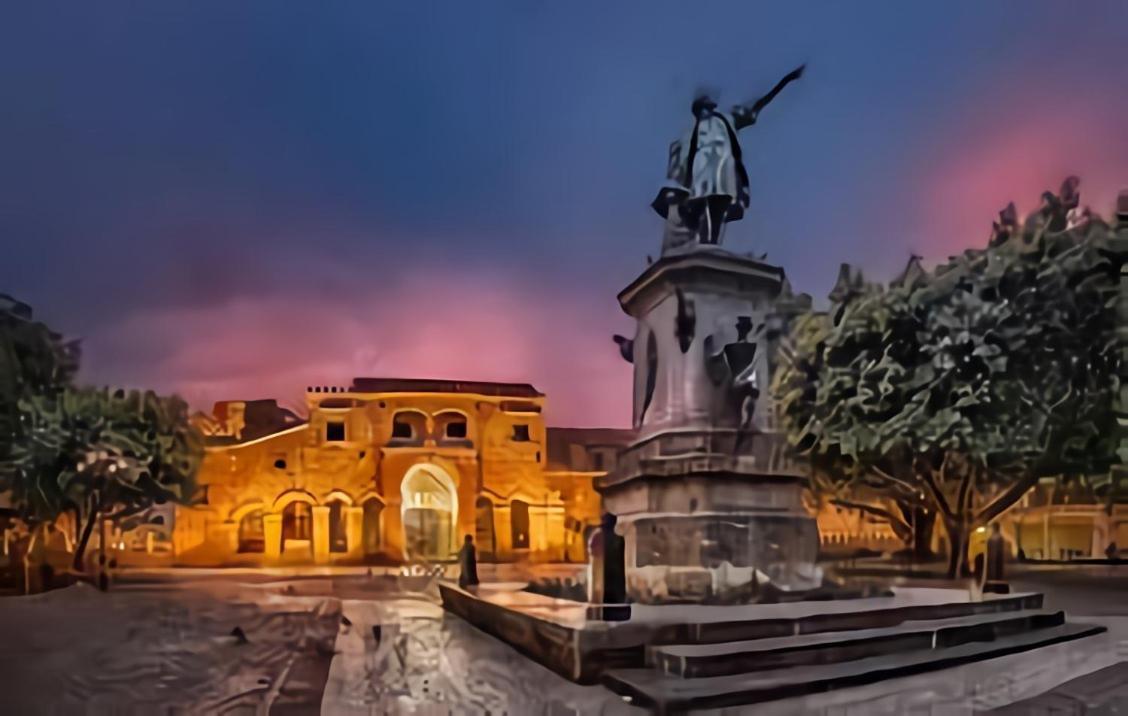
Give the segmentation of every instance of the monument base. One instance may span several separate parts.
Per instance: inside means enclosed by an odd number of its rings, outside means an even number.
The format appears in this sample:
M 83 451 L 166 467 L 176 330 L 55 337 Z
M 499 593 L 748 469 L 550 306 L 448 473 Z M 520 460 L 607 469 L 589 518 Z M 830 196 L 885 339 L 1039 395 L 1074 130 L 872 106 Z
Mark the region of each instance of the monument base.
M 678 603 L 740 604 L 770 601 L 781 592 L 799 592 L 817 589 L 823 585 L 823 575 L 817 565 L 819 542 L 816 522 L 804 506 L 802 476 L 784 472 L 756 452 L 769 452 L 769 436 L 759 435 L 749 442 L 750 455 L 718 448 L 718 431 L 699 431 L 655 437 L 626 451 L 617 475 L 598 483 L 605 509 L 618 516 L 618 531 L 625 539 L 625 566 L 628 600 L 643 604 Z M 700 440 L 702 449 L 690 452 L 682 442 Z
M 777 601 L 779 592 L 799 592 L 817 589 L 823 585 L 823 574 L 816 564 L 818 539 L 815 520 L 805 515 L 765 513 L 732 512 L 728 513 L 673 515 L 642 515 L 625 523 L 627 593 L 629 601 L 646 604 L 675 603 L 736 604 Z

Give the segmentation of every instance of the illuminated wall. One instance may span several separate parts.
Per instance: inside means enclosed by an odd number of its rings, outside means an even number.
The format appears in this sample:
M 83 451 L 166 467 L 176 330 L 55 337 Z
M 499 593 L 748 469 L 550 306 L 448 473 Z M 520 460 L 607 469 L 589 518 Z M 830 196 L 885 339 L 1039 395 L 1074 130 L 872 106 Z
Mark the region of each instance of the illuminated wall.
M 206 488 L 207 504 L 178 510 L 173 537 L 174 560 L 179 564 L 236 565 L 368 563 L 451 559 L 467 534 L 474 536 L 481 560 L 583 560 L 583 531 L 599 520 L 599 499 L 590 481 L 600 471 L 549 468 L 543 396 L 527 385 L 359 379 L 347 388 L 313 387 L 306 392 L 307 422 L 288 426 L 280 419 L 274 431 L 260 423 L 254 433 L 247 434 L 251 411 L 231 402 L 218 405 L 215 415 L 203 420 L 211 434 L 199 481 Z

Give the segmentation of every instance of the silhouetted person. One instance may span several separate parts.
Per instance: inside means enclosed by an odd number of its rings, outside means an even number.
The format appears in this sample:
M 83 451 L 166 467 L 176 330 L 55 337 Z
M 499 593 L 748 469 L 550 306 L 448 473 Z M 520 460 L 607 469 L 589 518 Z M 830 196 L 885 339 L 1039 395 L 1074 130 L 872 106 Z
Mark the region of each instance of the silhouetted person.
M 464 543 L 459 552 L 458 556 L 460 571 L 458 584 L 462 588 L 466 588 L 470 586 L 475 586 L 479 584 L 476 562 L 476 551 L 471 535 L 465 535 Z
M 1000 525 L 994 522 L 991 526 L 991 535 L 986 542 L 986 551 L 987 555 L 986 564 L 987 573 L 986 577 L 988 581 L 1004 581 L 1005 575 L 1006 543 L 1000 532 Z
M 600 528 L 592 535 L 590 545 L 592 560 L 592 573 L 591 598 L 593 602 L 605 604 L 626 604 L 625 555 L 625 540 L 615 532 L 616 516 L 606 512 L 602 518 Z

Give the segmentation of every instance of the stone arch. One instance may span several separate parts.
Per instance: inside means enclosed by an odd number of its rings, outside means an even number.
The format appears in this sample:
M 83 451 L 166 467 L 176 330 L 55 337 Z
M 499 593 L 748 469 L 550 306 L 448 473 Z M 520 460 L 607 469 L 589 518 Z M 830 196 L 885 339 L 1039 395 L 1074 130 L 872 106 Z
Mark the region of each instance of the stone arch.
M 424 461 L 416 464 L 407 470 L 401 482 L 401 517 L 404 528 L 404 550 L 406 558 L 433 558 L 446 559 L 456 550 L 455 541 L 459 506 L 458 502 L 457 483 L 445 467 L 435 462 Z
M 339 489 L 332 489 L 324 496 L 322 504 L 329 507 L 328 523 L 329 552 L 334 553 L 346 553 L 350 549 L 346 511 L 345 507 L 352 507 L 354 503 L 353 499 L 346 491 Z
M 362 541 L 364 555 L 375 555 L 380 553 L 383 546 L 383 513 L 387 503 L 382 496 L 372 491 L 367 491 L 358 497 L 357 503 L 363 510 L 361 542 Z
M 301 489 L 291 489 L 283 492 L 273 502 L 271 511 L 282 516 L 282 523 L 279 548 L 280 552 L 285 553 L 287 542 L 291 540 L 305 540 L 312 546 L 313 532 L 313 524 L 312 507 L 320 504 L 315 496 L 307 490 Z
M 482 559 L 494 559 L 496 555 L 496 531 L 494 507 L 494 502 L 486 494 L 480 494 L 475 500 L 475 543 L 478 553 Z
M 338 488 L 334 488 L 325 494 L 322 500 L 322 504 L 328 504 L 332 501 L 339 501 L 349 506 L 353 506 L 359 504 L 345 491 Z
M 299 489 L 291 489 L 283 492 L 274 500 L 271 509 L 272 512 L 281 512 L 292 503 L 299 501 L 309 503 L 311 506 L 320 504 L 315 496 L 311 493 L 305 490 Z
M 244 512 L 238 521 L 237 542 L 237 552 L 242 553 L 263 553 L 265 549 L 265 532 L 263 520 L 263 511 L 260 504 L 257 508 Z
M 454 408 L 444 408 L 433 413 L 433 420 L 435 436 L 437 440 L 467 440 L 471 439 L 470 424 L 470 416 L 462 410 Z M 461 434 L 448 435 L 448 425 L 462 424 Z
M 260 511 L 265 512 L 267 508 L 263 501 L 255 499 L 243 503 L 232 509 L 228 516 L 228 522 L 240 523 L 245 516 L 250 513 L 256 511 Z
M 510 501 L 510 515 L 511 545 L 514 550 L 530 548 L 531 540 L 530 531 L 531 527 L 530 510 L 530 503 L 524 499 L 516 498 Z
M 390 439 L 401 441 L 422 441 L 429 431 L 430 416 L 425 412 L 415 408 L 399 408 L 392 414 Z M 410 435 L 405 431 L 410 430 Z

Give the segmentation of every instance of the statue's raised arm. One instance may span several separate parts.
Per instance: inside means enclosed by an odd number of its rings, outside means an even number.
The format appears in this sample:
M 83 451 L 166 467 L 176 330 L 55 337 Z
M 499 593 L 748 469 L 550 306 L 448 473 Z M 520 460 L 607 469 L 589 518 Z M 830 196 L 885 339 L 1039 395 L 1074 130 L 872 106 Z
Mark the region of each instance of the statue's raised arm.
M 691 131 L 672 144 L 668 160 L 667 181 L 650 206 L 667 222 L 662 253 L 695 244 L 720 245 L 725 224 L 741 219 L 750 202 L 749 183 L 737 130 L 755 123 L 759 112 L 779 94 L 786 85 L 802 76 L 805 66 L 801 66 L 781 79 L 773 89 L 750 106 L 738 106 L 730 114 L 718 111 L 716 102 L 706 94 L 694 99 L 691 108 L 694 121 Z
M 758 99 L 750 106 L 741 105 L 733 108 L 732 113 L 734 124 L 737 130 L 754 124 L 761 110 L 765 107 L 791 82 L 801 77 L 805 69 L 805 65 L 801 65 L 781 79 L 769 92 Z

